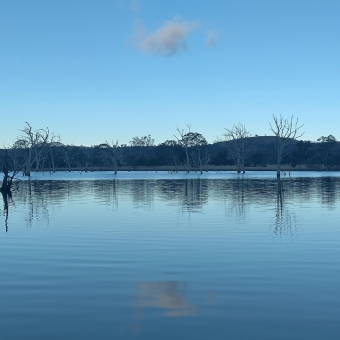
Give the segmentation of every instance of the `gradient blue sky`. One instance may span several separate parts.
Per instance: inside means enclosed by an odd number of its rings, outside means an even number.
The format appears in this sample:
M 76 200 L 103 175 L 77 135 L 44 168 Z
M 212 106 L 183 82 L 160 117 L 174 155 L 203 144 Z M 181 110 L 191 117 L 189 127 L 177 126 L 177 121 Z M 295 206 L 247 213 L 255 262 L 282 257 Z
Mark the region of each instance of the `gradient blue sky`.
M 26 120 L 35 128 L 48 128 L 61 136 L 63 142 L 78 145 L 92 145 L 113 139 L 126 144 L 135 136 L 151 134 L 157 144 L 173 137 L 177 127 L 185 127 L 185 123 L 191 123 L 193 131 L 201 132 L 210 143 L 227 128 L 238 122 L 244 123 L 251 134 L 270 135 L 269 123 L 272 114 L 298 117 L 305 126 L 304 139 L 315 140 L 322 135 L 332 134 L 340 139 L 340 1 L 290 0 L 275 1 L 181 0 L 166 1 L 146 0 L 79 0 L 37 1 L 1 0 L 0 5 L 0 145 L 13 142 Z

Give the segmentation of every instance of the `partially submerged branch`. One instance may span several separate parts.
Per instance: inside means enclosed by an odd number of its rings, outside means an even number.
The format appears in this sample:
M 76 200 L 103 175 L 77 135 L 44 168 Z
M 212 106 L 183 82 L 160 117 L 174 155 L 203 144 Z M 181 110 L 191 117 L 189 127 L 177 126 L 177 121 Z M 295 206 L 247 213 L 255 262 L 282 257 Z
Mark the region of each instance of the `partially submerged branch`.
M 19 170 L 14 169 L 13 168 L 11 172 L 9 169 L 8 158 L 7 149 L 5 149 L 5 156 L 3 160 L 2 161 L 2 167 L 3 177 L 2 186 L 1 184 L 0 190 L 3 194 L 11 192 L 11 191 L 15 186 L 15 176 L 17 175 L 18 171 Z

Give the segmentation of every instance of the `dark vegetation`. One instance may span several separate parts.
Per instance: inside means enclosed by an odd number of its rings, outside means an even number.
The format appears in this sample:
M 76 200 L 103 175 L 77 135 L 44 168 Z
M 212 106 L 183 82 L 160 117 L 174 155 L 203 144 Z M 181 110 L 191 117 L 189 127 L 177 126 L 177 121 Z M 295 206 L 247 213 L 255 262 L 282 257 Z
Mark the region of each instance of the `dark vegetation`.
M 242 124 L 235 125 L 232 129 L 225 129 L 226 133 L 213 144 L 208 144 L 204 136 L 197 132 L 192 132 L 189 124 L 186 130 L 177 129 L 177 135 L 172 139 L 156 145 L 150 135 L 139 137 L 133 137 L 129 145 L 120 145 L 116 142 L 107 142 L 89 147 L 69 145 L 62 143 L 59 137 L 46 129 L 35 130 L 27 123 L 14 144 L 10 147 L 0 150 L 1 170 L 3 174 L 3 180 L 0 190 L 7 193 L 13 188 L 15 176 L 19 171 L 25 175 L 30 176 L 31 171 L 50 170 L 48 171 L 66 170 L 108 169 L 113 170 L 116 174 L 120 168 L 128 166 L 136 169 L 140 167 L 171 167 L 171 171 L 185 170 L 189 172 L 193 170 L 202 172 L 206 170 L 208 166 L 235 166 L 238 172 L 244 172 L 246 167 L 265 167 L 271 164 L 278 164 L 278 170 L 282 164 L 292 169 L 302 164 L 306 169 L 329 170 L 334 169 L 340 166 L 340 144 L 333 135 L 323 136 L 314 142 L 295 139 L 298 128 L 289 120 L 274 117 L 275 125 L 283 129 L 285 123 L 293 134 L 279 132 L 273 136 L 251 136 Z M 270 129 L 275 132 L 275 127 Z

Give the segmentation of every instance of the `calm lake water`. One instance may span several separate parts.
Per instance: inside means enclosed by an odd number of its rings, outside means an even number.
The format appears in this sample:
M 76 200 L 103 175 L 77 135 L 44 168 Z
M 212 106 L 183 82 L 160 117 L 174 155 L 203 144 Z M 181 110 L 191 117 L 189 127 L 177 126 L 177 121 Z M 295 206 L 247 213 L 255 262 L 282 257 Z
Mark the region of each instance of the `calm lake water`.
M 340 339 L 340 173 L 294 173 L 278 182 L 274 173 L 250 173 L 239 175 L 231 173 L 175 175 L 152 173 L 87 173 L 33 174 L 31 181 L 23 180 L 8 207 L 8 216 L 3 209 L 0 219 L 0 339 L 64 339 L 286 339 Z

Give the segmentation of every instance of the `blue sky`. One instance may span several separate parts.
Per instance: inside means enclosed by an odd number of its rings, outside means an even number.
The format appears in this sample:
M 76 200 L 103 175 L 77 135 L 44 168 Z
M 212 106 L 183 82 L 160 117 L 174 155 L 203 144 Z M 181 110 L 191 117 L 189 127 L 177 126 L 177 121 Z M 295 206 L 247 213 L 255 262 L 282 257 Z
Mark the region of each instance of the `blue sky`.
M 177 127 L 184 128 L 186 123 L 191 123 L 191 130 L 202 133 L 210 143 L 223 133 L 223 128 L 242 122 L 252 134 L 270 135 L 269 123 L 272 114 L 288 117 L 293 115 L 305 124 L 303 139 L 315 140 L 322 135 L 332 134 L 340 139 L 340 19 L 340 1 L 273 1 L 183 0 L 179 1 L 133 0 L 93 0 L 23 1 L 0 1 L 0 145 L 12 143 L 27 120 L 36 129 L 46 127 L 60 135 L 63 143 L 89 145 L 118 139 L 120 143 L 127 143 L 135 136 L 152 135 L 157 144 L 173 137 Z

